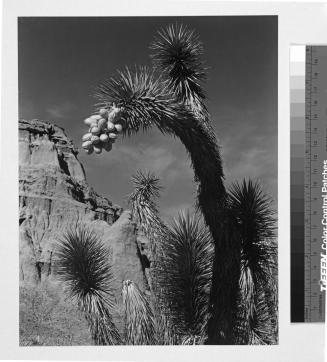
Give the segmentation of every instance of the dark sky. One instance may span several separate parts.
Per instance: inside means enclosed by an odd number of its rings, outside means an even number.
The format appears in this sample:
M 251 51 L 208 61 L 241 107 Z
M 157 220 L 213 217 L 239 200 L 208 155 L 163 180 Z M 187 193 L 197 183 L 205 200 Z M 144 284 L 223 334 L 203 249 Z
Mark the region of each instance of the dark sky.
M 52 121 L 65 129 L 68 136 L 80 147 L 81 137 L 87 130 L 82 121 L 92 112 L 95 101 L 92 95 L 96 85 L 126 65 L 150 65 L 148 45 L 159 28 L 175 22 L 182 23 L 196 30 L 204 44 L 204 60 L 208 68 L 208 80 L 204 86 L 208 99 L 207 105 L 213 119 L 213 125 L 221 146 L 227 183 L 249 177 L 259 179 L 267 192 L 277 201 L 277 17 L 267 16 L 247 17 L 243 16 L 226 17 L 131 17 L 19 18 L 19 118 L 30 119 L 35 118 Z M 189 161 L 184 149 L 178 140 L 162 135 L 154 128 L 146 134 L 141 133 L 131 138 L 119 139 L 111 152 L 88 156 L 81 150 L 79 157 L 85 168 L 88 182 L 100 193 L 110 198 L 114 202 L 126 208 L 125 196 L 132 191 L 130 177 L 138 168 L 153 171 L 160 177 L 163 190 L 160 204 L 163 217 L 174 216 L 179 209 L 193 206 L 195 196 L 195 187 Z

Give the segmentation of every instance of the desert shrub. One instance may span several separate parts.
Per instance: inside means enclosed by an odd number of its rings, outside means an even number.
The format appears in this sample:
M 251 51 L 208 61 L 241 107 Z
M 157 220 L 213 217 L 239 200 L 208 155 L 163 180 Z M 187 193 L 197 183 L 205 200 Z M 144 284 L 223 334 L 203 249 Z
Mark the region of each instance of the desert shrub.
M 34 346 L 45 345 L 49 346 L 70 345 L 91 345 L 92 341 L 89 332 L 87 323 L 83 316 L 71 302 L 65 299 L 61 293 L 59 288 L 42 285 L 35 287 L 20 286 L 20 307 L 19 320 L 20 346 Z

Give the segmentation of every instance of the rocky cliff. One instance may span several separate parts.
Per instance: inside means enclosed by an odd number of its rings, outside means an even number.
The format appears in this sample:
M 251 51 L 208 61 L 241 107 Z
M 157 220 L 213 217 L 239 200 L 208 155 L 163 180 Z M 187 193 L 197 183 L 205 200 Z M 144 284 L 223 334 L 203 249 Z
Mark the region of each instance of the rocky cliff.
M 136 282 L 143 290 L 147 288 L 144 271 L 139 250 L 137 245 L 136 226 L 131 220 L 129 211 L 124 211 L 106 198 L 99 195 L 87 184 L 83 167 L 77 157 L 78 151 L 67 137 L 62 128 L 46 122 L 38 120 L 27 121 L 22 119 L 19 123 L 19 183 L 20 213 L 19 217 L 20 233 L 20 281 L 25 285 L 35 286 L 41 283 L 47 283 L 54 282 L 53 269 L 55 257 L 55 245 L 63 230 L 69 227 L 73 227 L 81 223 L 86 223 L 96 230 L 106 245 L 112 249 L 115 275 L 115 294 L 118 301 L 120 299 L 122 282 L 126 278 Z

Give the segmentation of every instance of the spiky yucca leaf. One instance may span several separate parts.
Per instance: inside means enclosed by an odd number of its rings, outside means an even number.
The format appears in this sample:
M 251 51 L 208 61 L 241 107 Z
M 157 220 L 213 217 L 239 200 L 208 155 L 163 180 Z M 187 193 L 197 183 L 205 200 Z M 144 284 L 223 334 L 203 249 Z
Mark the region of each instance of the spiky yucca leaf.
M 153 312 L 150 303 L 140 290 L 136 284 L 129 280 L 123 282 L 122 296 L 123 294 L 123 301 L 125 308 L 125 338 L 127 344 L 138 345 L 152 345 L 156 344 L 156 333 L 155 324 L 156 324 Z
M 194 103 L 198 106 L 204 107 L 202 101 L 205 97 L 200 83 L 205 79 L 206 75 L 201 57 L 203 53 L 203 45 L 195 31 L 181 24 L 172 25 L 160 30 L 150 46 L 152 53 L 152 57 L 155 65 L 165 76 L 168 81 L 169 88 L 172 88 L 178 99 L 184 103 Z
M 206 325 L 208 317 L 209 295 L 210 294 L 213 250 L 213 245 L 211 235 L 200 219 L 199 215 L 192 215 L 188 212 L 182 212 L 169 228 L 165 237 L 165 241 L 162 246 L 163 253 L 162 264 L 162 269 L 160 275 L 160 284 L 163 290 L 163 294 L 166 300 L 171 318 L 178 331 L 184 340 L 200 341 L 206 332 Z
M 161 308 L 156 307 L 155 310 L 156 329 L 157 341 L 157 345 L 177 345 L 182 344 L 178 334 L 176 332 L 175 327 L 172 323 L 171 319 L 167 311 L 168 310 L 163 309 L 163 313 Z M 162 304 L 162 300 L 158 303 Z
M 257 182 L 243 180 L 243 182 L 233 184 L 229 192 L 230 199 L 229 199 L 231 211 L 236 220 L 236 226 L 239 233 L 241 253 L 240 297 L 236 338 L 239 344 L 258 343 L 261 339 L 265 344 L 270 342 L 274 339 L 277 308 L 275 296 L 277 292 L 275 284 L 277 265 L 277 258 L 275 238 L 275 219 L 270 197 L 265 194 L 260 186 Z
M 274 330 L 269 306 L 265 293 L 266 286 L 257 286 L 255 296 L 254 298 L 255 312 L 250 318 L 250 339 L 249 344 L 272 344 L 276 343 L 276 338 L 274 334 Z
M 192 335 L 188 335 L 188 336 L 183 337 L 181 341 L 181 345 L 201 345 L 205 344 L 206 338 L 206 336 L 202 335 L 199 336 L 195 335 L 197 336 Z
M 114 301 L 112 291 L 112 280 L 113 278 L 110 261 L 111 256 L 109 250 L 104 246 L 99 238 L 94 231 L 84 225 L 79 225 L 76 229 L 66 230 L 58 243 L 57 254 L 56 272 L 61 281 L 65 284 L 69 294 L 76 301 L 89 323 L 92 337 L 95 343 L 99 345 L 112 345 L 121 343 L 121 339 L 118 331 L 113 322 L 111 314 L 114 307 Z

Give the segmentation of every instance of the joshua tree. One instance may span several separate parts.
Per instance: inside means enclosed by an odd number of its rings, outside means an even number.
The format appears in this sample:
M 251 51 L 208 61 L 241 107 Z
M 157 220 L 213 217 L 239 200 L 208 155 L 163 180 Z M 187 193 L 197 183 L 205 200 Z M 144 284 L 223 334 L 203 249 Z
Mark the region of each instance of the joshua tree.
M 221 158 L 215 135 L 211 129 L 209 116 L 204 105 L 204 93 L 201 86 L 205 73 L 201 61 L 202 45 L 195 33 L 183 26 L 171 26 L 161 31 L 151 46 L 156 72 L 144 67 L 136 68 L 133 73 L 127 68 L 100 85 L 96 94 L 99 101 L 98 106 L 110 110 L 113 104 L 122 110 L 122 117 L 124 133 L 130 135 L 137 132 L 141 129 L 146 130 L 153 126 L 157 126 L 161 132 L 178 137 L 184 145 L 190 156 L 198 188 L 198 204 L 212 235 L 215 247 L 213 273 L 210 301 L 210 319 L 208 325 L 209 338 L 207 343 L 218 344 L 232 343 L 232 331 L 231 327 L 234 323 L 232 311 L 236 309 L 238 283 L 240 271 L 239 252 L 235 245 L 233 228 L 226 217 L 226 193 Z

